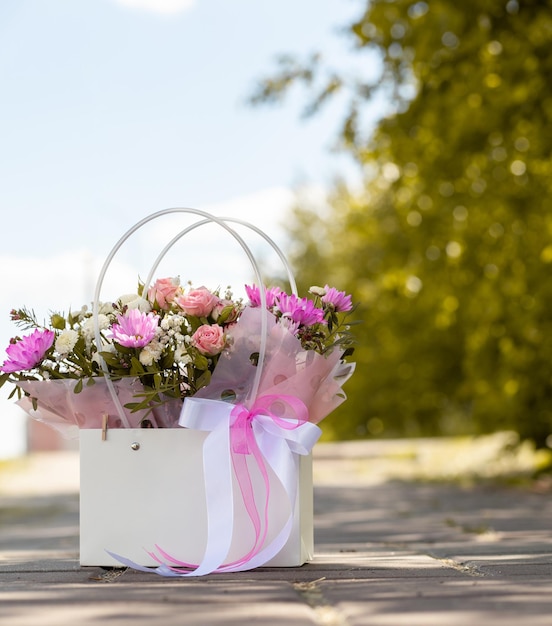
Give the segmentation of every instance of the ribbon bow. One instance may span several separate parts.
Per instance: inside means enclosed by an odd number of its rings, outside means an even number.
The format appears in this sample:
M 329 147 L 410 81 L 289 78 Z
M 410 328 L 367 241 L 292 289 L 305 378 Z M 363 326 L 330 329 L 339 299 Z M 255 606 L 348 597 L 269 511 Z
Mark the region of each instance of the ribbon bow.
M 156 545 L 157 551 L 164 561 L 154 552 L 149 554 L 161 564 L 153 570 L 136 564 L 122 556 L 110 554 L 127 566 L 165 576 L 199 576 L 214 572 L 242 571 L 261 566 L 274 557 L 285 545 L 291 533 L 297 493 L 298 455 L 308 455 L 321 433 L 320 428 L 308 421 L 308 408 L 297 397 L 281 395 L 265 395 L 257 399 L 251 408 L 238 404 L 234 405 L 222 401 L 191 397 L 185 400 L 179 422 L 180 426 L 209 432 L 203 446 L 203 458 L 208 530 L 206 548 L 201 564 L 191 564 L 175 558 Z M 254 545 L 243 555 L 231 563 L 226 562 L 231 547 L 234 527 L 234 490 L 232 474 L 236 476 L 242 500 L 255 532 Z M 268 466 L 282 485 L 290 512 L 280 530 L 272 528 L 268 507 L 270 499 L 271 487 Z M 262 479 L 264 493 L 259 495 L 253 487 L 250 469 L 250 462 L 256 467 Z M 274 538 L 267 542 L 269 533 Z M 257 505 L 260 498 L 262 506 Z

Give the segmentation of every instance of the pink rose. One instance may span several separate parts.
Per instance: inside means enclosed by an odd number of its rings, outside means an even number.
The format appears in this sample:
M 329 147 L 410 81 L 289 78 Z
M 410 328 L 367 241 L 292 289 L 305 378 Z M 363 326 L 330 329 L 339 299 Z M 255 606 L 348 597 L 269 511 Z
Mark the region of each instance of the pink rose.
M 187 314 L 199 317 L 204 317 L 208 316 L 219 302 L 219 298 L 211 292 L 206 287 L 199 287 L 201 288 L 193 289 L 175 299 L 176 304 Z
M 225 314 L 224 319 L 221 323 L 227 325 L 234 322 L 237 318 L 239 314 L 239 307 L 235 305 L 235 303 L 230 300 L 219 299 L 218 303 L 216 304 L 211 313 L 212 319 L 217 322 L 220 322 L 220 317 L 223 311 L 228 310 Z
M 161 309 L 169 309 L 171 304 L 175 297 L 180 287 L 178 278 L 162 278 L 155 281 L 154 285 L 149 288 L 148 293 L 148 299 L 152 304 L 157 303 Z
M 213 356 L 220 353 L 224 347 L 225 343 L 225 338 L 223 328 L 217 324 L 211 325 L 206 324 L 199 327 L 191 337 L 191 344 L 195 347 L 203 354 L 209 356 Z

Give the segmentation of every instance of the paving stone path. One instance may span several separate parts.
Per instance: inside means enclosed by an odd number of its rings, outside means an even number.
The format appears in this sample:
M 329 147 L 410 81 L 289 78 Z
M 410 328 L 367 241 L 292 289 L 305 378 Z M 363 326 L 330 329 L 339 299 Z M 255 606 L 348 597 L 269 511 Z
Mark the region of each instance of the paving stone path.
M 510 488 L 487 485 L 466 486 L 393 478 L 381 471 L 374 443 L 352 448 L 346 444 L 318 445 L 315 458 L 315 561 L 300 568 L 282 569 L 261 568 L 255 571 L 176 580 L 130 571 L 80 567 L 78 561 L 78 456 L 74 453 L 52 453 L 34 458 L 9 471 L 0 471 L 0 626 L 6 626 L 179 625 L 210 626 L 251 624 L 309 626 L 320 625 L 331 626 L 549 626 L 552 622 L 552 498 L 549 489 Z

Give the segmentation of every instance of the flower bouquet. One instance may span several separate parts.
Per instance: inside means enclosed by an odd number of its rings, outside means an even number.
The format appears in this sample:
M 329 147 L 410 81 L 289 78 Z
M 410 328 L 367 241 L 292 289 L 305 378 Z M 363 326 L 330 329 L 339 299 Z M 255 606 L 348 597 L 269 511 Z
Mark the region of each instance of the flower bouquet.
M 131 437 L 131 450 L 139 450 L 146 432 L 164 442 L 156 461 L 162 466 L 169 449 L 181 432 L 201 434 L 195 445 L 202 450 L 203 480 L 206 516 L 195 532 L 207 531 L 202 557 L 184 560 L 165 548 L 165 537 L 157 537 L 145 561 L 103 545 L 111 560 L 106 562 L 82 563 L 83 528 L 81 519 L 81 564 L 126 564 L 139 568 L 155 564 L 162 575 L 188 575 L 247 569 L 273 561 L 288 541 L 298 518 L 296 510 L 298 455 L 307 455 L 321 432 L 316 425 L 346 398 L 341 387 L 355 369 L 346 359 L 354 350 L 347 317 L 353 308 L 350 296 L 330 286 L 310 288 L 309 297 L 299 297 L 290 271 L 291 294 L 278 287 L 263 287 L 258 267 L 243 240 L 228 223 L 237 222 L 258 232 L 279 252 L 272 241 L 251 225 L 228 218 L 220 219 L 192 209 L 176 209 L 159 212 L 142 221 L 120 240 L 102 270 L 92 308 L 84 307 L 68 314 L 52 313 L 48 324 L 41 324 L 30 309 L 11 310 L 11 319 L 27 333 L 11 340 L 6 359 L 0 367 L 0 385 L 14 382 L 18 403 L 33 417 L 60 430 L 65 436 L 81 435 L 81 518 L 87 501 L 82 492 L 88 471 L 83 465 L 84 452 L 99 441 L 94 432 L 102 430 L 103 438 Z M 139 281 L 135 292 L 104 303 L 99 297 L 102 280 L 113 255 L 134 230 L 160 215 L 175 211 L 190 213 L 206 218 L 179 234 L 170 245 L 193 228 L 213 220 L 237 238 L 251 260 L 258 284 L 245 286 L 245 297 L 235 298 L 231 291 L 182 285 L 177 276 Z M 248 547 L 235 546 L 236 522 L 241 508 L 245 523 L 253 528 Z M 274 525 L 269 509 L 278 509 L 282 498 L 287 501 L 285 517 Z M 96 499 L 90 498 L 90 527 L 97 527 Z M 187 449 L 180 448 L 175 457 L 180 465 Z M 121 463 L 120 450 L 114 449 L 114 463 Z M 217 496 L 221 483 L 227 485 L 227 493 Z M 96 476 L 88 489 L 97 491 Z M 225 524 L 213 519 L 220 514 Z M 177 524 L 174 534 L 183 534 Z

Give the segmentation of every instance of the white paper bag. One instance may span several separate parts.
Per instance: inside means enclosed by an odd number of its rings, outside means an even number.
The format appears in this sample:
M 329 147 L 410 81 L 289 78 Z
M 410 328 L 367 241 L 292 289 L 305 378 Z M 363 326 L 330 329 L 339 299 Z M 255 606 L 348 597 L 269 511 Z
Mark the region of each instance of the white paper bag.
M 200 563 L 207 543 L 207 518 L 203 469 L 203 444 L 208 433 L 189 429 L 109 429 L 104 442 L 101 429 L 80 429 L 80 563 L 84 566 L 116 566 L 122 564 L 110 556 L 107 551 L 115 553 L 144 566 L 155 566 L 159 564 L 147 551 L 155 551 L 156 545 L 176 559 L 195 564 Z M 297 567 L 313 558 L 313 516 L 312 459 L 311 455 L 298 457 L 297 498 L 290 537 L 280 552 L 265 565 L 276 567 Z M 234 531 L 227 563 L 242 558 L 250 550 L 256 535 L 242 501 L 239 488 L 234 484 Z M 269 516 L 269 541 L 281 528 L 290 515 L 284 490 L 269 468 L 270 483 Z M 252 472 L 254 490 L 263 488 L 262 481 Z

